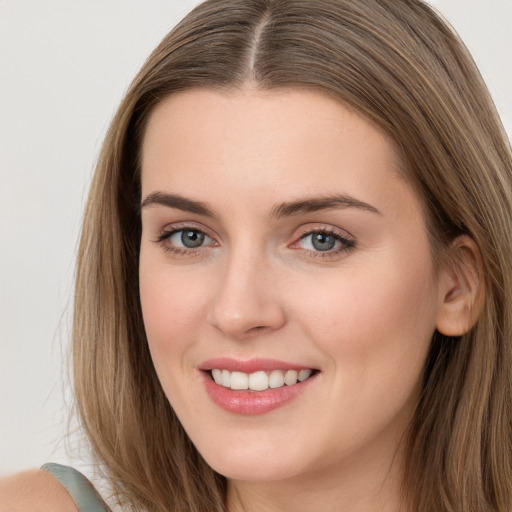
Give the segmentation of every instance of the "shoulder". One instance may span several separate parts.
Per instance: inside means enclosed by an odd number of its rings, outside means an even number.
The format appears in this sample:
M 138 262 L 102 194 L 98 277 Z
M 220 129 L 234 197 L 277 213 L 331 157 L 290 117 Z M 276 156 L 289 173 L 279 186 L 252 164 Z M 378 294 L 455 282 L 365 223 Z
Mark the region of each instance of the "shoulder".
M 5 478 L 0 479 L 0 512 L 77 512 L 78 510 L 72 498 L 63 486 L 50 474 L 46 471 L 40 470 L 31 470 Z

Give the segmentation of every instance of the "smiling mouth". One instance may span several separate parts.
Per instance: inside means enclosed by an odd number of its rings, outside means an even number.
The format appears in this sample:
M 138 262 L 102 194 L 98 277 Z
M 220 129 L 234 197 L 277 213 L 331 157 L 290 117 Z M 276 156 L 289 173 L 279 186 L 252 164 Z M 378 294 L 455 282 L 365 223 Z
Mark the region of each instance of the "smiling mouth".
M 209 373 L 216 384 L 232 390 L 255 391 L 264 391 L 268 389 L 277 389 L 286 386 L 293 386 L 310 378 L 318 371 L 313 369 L 291 370 L 258 371 L 251 373 L 246 373 L 238 371 L 231 371 L 224 369 L 212 369 Z

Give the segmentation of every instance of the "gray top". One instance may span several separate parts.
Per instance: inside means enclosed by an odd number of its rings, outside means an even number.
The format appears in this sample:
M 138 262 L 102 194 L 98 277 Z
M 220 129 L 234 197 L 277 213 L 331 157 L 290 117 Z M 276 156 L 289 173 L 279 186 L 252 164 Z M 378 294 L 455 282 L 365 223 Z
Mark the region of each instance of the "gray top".
M 61 485 L 67 490 L 74 502 L 80 512 L 111 512 L 109 508 L 102 499 L 87 478 L 80 472 L 70 467 L 54 463 L 49 463 L 44 465 L 41 469 L 49 473 L 58 480 Z

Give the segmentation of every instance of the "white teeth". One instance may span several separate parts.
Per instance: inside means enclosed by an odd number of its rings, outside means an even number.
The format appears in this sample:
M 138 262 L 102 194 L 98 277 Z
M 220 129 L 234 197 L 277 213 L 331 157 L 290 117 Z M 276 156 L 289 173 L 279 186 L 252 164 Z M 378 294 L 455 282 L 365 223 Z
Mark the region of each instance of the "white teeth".
M 282 372 L 278 370 L 273 370 L 275 371 L 272 371 L 269 377 L 269 387 L 273 389 L 278 388 L 284 386 L 284 377 Z
M 231 389 L 238 390 L 247 390 L 249 387 L 249 377 L 246 373 L 238 372 L 231 372 Z
M 249 389 L 257 391 L 262 391 L 268 389 L 269 385 L 269 378 L 264 371 L 260 371 L 250 374 L 249 379 Z
M 217 384 L 222 385 L 222 371 L 219 369 L 216 369 L 212 370 L 212 375 L 214 379 Z
M 230 387 L 231 385 L 231 372 L 230 372 L 227 370 L 222 370 L 221 378 L 222 380 L 221 384 L 225 387 Z
M 289 386 L 296 384 L 298 375 L 297 371 L 293 370 L 288 370 L 285 375 L 284 378 L 284 383 Z
M 312 370 L 308 370 L 310 369 L 306 370 L 300 370 L 298 374 L 298 380 L 302 382 L 310 377 L 312 373 Z
M 223 369 L 212 369 L 211 372 L 213 378 L 216 383 L 224 387 L 236 390 L 242 390 L 263 391 L 269 388 L 274 389 L 282 387 L 285 385 L 291 386 L 308 379 L 312 374 L 314 370 L 308 369 L 298 371 L 294 370 L 280 371 L 282 370 L 274 370 L 269 373 L 263 371 L 259 371 L 249 374 L 242 372 L 233 372 Z

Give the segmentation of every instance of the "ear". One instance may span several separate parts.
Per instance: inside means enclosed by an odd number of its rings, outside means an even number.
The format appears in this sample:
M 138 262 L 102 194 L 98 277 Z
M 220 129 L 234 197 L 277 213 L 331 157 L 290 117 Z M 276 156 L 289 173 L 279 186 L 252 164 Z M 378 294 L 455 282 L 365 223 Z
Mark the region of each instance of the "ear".
M 446 263 L 440 271 L 439 280 L 439 303 L 436 327 L 439 332 L 447 336 L 461 336 L 470 330 L 474 325 L 483 307 L 484 289 L 482 274 L 483 269 L 479 250 L 475 243 L 469 236 L 464 235 L 455 239 L 448 250 Z

